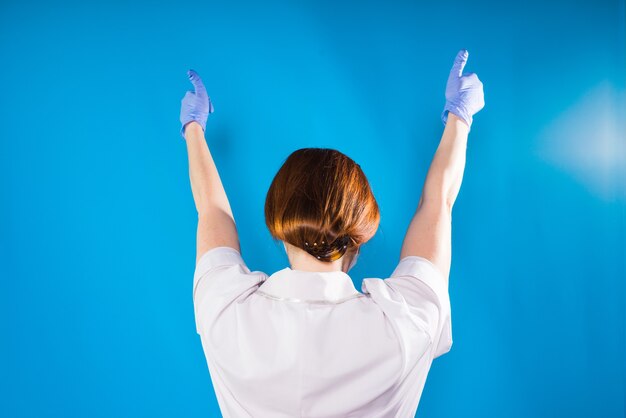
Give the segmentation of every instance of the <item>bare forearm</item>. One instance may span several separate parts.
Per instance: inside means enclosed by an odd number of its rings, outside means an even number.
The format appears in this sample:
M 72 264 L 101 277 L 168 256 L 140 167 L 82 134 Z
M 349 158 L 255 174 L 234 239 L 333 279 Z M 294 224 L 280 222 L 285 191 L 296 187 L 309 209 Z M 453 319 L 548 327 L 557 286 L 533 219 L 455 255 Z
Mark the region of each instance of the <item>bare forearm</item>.
M 467 50 L 460 50 L 455 59 L 446 87 L 446 108 L 453 108 L 460 114 L 464 114 L 463 121 L 455 113 L 449 112 L 443 134 L 428 171 L 419 204 L 407 231 L 401 250 L 401 259 L 410 256 L 422 257 L 432 262 L 441 273 L 443 282 L 447 285 L 450 271 L 452 252 L 452 208 L 461 186 L 465 166 L 467 142 L 472 116 L 484 106 L 482 84 L 475 74 L 461 75 L 468 56 Z
M 433 201 L 437 203 L 445 203 L 451 209 L 459 192 L 461 185 L 465 166 L 467 141 L 469 130 L 468 126 L 455 115 L 449 112 L 447 122 L 439 145 L 434 156 L 428 171 L 424 185 L 419 205 L 421 206 L 423 200 Z
M 189 173 L 192 191 L 195 203 L 199 216 L 201 216 L 213 209 L 219 209 L 233 218 L 232 211 L 215 164 L 205 139 L 203 130 L 199 124 L 193 122 L 188 124 L 185 130 L 185 136 L 187 145 L 189 164 Z
M 407 256 L 419 256 L 428 259 L 436 266 L 443 276 L 443 280 L 447 283 L 451 264 L 451 215 L 452 207 L 460 188 L 465 164 L 465 154 L 469 130 L 468 126 L 455 115 L 450 113 L 439 145 L 428 171 L 419 203 L 402 244 L 401 259 Z

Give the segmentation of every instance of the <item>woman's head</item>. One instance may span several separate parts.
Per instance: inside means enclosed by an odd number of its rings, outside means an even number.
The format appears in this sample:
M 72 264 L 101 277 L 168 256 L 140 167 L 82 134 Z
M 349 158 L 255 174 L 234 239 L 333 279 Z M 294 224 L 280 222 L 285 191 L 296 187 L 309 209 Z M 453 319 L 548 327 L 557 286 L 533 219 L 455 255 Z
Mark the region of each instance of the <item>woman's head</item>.
M 265 202 L 265 220 L 270 233 L 274 239 L 286 242 L 307 252 L 321 261 L 333 262 L 345 255 L 351 258 L 358 253 L 360 246 L 373 237 L 379 225 L 380 217 L 379 209 L 367 179 L 359 165 L 346 155 L 334 149 L 320 148 L 302 148 L 289 155 L 271 183 Z

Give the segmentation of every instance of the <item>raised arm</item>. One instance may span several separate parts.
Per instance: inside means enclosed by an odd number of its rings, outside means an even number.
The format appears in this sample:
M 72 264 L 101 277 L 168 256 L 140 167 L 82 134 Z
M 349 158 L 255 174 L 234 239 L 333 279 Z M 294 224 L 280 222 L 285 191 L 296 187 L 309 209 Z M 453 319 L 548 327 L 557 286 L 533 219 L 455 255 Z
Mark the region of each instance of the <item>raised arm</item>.
M 457 55 L 449 77 L 446 89 L 446 103 L 442 116 L 442 120 L 445 126 L 441 140 L 427 174 L 419 203 L 414 216 L 409 225 L 401 250 L 400 259 L 411 255 L 423 257 L 432 262 L 441 272 L 447 285 L 451 262 L 451 230 L 452 208 L 459 192 L 463 177 L 465 165 L 467 141 L 474 114 L 484 107 L 484 97 L 482 83 L 474 73 L 463 75 L 462 71 L 468 58 L 468 52 L 462 49 Z
M 188 75 L 195 88 L 195 92 L 188 92 L 182 100 L 181 109 L 181 133 L 186 141 L 188 154 L 191 187 L 198 215 L 196 263 L 204 253 L 213 248 L 221 246 L 228 246 L 241 252 L 239 240 L 233 214 L 215 164 L 205 139 L 204 133 L 208 114 L 214 110 L 200 77 L 194 71 L 190 70 Z

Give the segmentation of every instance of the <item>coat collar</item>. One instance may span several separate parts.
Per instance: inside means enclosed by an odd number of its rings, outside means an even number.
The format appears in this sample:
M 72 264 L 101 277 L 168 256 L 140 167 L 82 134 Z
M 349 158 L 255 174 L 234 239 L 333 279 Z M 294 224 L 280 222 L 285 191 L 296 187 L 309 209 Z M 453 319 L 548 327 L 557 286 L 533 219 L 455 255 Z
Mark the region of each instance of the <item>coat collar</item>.
M 313 272 L 293 269 L 287 267 L 276 272 L 267 278 L 258 289 L 256 293 L 271 299 L 313 303 L 332 304 L 340 303 L 353 298 L 366 296 L 356 290 L 349 275 L 343 271 L 321 272 Z

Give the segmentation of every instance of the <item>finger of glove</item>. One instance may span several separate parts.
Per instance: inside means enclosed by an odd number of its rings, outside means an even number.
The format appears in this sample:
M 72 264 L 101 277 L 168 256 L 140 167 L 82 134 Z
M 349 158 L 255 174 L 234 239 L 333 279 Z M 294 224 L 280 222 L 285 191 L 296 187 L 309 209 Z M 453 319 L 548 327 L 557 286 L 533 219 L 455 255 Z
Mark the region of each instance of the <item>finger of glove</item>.
M 468 73 L 464 74 L 461 78 L 465 81 L 475 85 L 482 85 L 482 82 L 477 75 L 478 74 L 471 72 L 473 73 Z
M 188 91 L 187 91 L 184 96 L 181 100 L 181 102 L 187 103 L 192 102 L 196 99 L 196 96 L 194 92 Z
M 209 97 L 209 108 L 208 112 L 211 113 L 215 112 L 214 111 L 214 108 L 212 103 Z
M 450 74 L 452 76 L 461 77 L 469 55 L 468 51 L 465 49 L 461 49 L 457 54 L 454 61 Z
M 472 88 L 481 87 L 483 84 L 478 77 L 474 74 L 468 76 L 467 74 L 460 78 L 460 84 L 461 88 Z
M 201 97 L 207 95 L 206 89 L 201 79 L 195 70 L 191 69 L 188 71 L 188 75 L 189 79 L 194 86 L 196 94 Z

